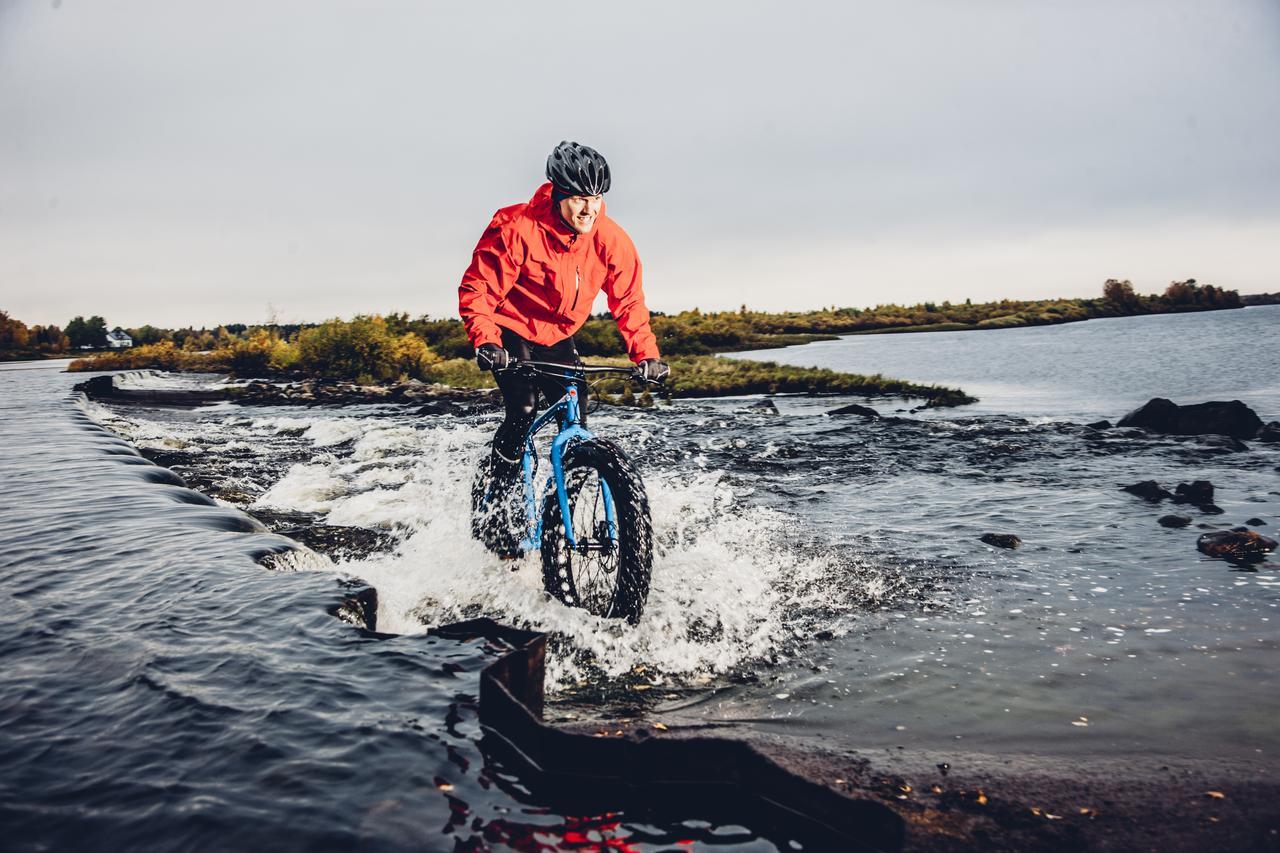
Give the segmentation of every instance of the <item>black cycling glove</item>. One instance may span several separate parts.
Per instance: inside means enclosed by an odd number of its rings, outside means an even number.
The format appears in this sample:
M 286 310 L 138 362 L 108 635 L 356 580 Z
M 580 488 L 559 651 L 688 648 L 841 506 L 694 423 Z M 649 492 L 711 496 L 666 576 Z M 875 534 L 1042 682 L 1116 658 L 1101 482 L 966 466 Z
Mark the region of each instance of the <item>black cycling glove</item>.
M 640 377 L 647 381 L 660 383 L 664 382 L 670 376 L 670 368 L 667 363 L 658 359 L 646 359 L 639 364 Z
M 487 343 L 481 345 L 476 351 L 476 361 L 479 368 L 486 371 L 507 369 L 510 362 L 510 356 L 505 349 L 495 344 Z

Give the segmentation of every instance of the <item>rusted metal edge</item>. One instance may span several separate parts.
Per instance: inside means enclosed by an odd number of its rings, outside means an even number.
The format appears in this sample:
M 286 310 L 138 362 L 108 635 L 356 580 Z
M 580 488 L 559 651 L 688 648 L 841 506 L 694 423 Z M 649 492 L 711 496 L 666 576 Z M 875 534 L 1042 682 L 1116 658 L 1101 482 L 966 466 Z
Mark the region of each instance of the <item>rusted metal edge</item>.
M 741 823 L 772 837 L 794 838 L 806 849 L 893 852 L 903 849 L 905 829 L 902 819 L 888 806 L 872 800 L 856 799 L 787 771 L 744 741 L 721 738 L 666 738 L 642 732 L 625 737 L 604 738 L 562 731 L 542 721 L 545 634 L 506 627 L 486 617 L 433 628 L 429 634 L 462 641 L 481 638 L 511 649 L 481 671 L 479 717 L 486 736 L 482 746 L 495 752 L 538 797 L 586 812 L 595 803 L 602 809 L 679 809 L 681 814 Z

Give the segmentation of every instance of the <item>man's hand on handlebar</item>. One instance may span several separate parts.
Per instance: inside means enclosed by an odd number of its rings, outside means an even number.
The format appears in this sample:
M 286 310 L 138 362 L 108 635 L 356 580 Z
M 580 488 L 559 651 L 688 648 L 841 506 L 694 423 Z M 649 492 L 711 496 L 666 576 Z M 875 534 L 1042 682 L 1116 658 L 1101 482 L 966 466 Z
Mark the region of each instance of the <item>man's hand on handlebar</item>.
M 643 381 L 661 384 L 666 381 L 670 374 L 670 368 L 667 363 L 658 359 L 646 359 L 637 366 L 637 374 Z
M 484 371 L 505 369 L 509 366 L 511 359 L 509 354 L 503 347 L 487 342 L 476 349 L 476 361 L 479 368 Z

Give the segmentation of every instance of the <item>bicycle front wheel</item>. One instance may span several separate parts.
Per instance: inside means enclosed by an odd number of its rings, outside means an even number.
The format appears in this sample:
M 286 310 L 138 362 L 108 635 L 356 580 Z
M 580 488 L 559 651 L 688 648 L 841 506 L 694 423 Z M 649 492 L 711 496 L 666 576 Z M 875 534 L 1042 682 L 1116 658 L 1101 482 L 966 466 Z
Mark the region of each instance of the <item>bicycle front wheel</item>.
M 643 483 L 624 453 L 613 443 L 596 438 L 573 445 L 563 457 L 570 518 L 567 526 L 555 490 L 546 497 L 543 508 L 541 550 L 545 590 L 565 604 L 585 609 L 598 616 L 624 619 L 633 624 L 639 620 L 649 593 L 652 553 L 652 536 L 649 509 Z M 566 526 L 574 533 L 572 546 L 565 534 Z

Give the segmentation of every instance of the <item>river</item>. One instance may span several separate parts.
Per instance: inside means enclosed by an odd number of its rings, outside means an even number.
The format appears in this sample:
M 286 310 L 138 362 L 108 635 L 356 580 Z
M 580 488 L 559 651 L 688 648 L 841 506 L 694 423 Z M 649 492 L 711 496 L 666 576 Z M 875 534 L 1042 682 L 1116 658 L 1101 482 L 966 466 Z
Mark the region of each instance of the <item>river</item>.
M 1245 523 L 1274 537 L 1280 510 L 1280 447 L 1087 429 L 1161 394 L 1181 403 L 1242 398 L 1266 420 L 1280 419 L 1280 349 L 1273 343 L 1280 307 L 1097 321 L 1048 328 L 855 337 L 746 356 L 957 385 L 982 398 L 974 407 L 909 413 L 910 401 L 869 401 L 891 419 L 827 415 L 853 398 L 774 397 L 775 413 L 748 399 L 682 401 L 648 410 L 600 409 L 591 427 L 619 441 L 641 465 L 652 505 L 657 552 L 650 604 L 635 628 L 603 622 L 545 599 L 535 558 L 507 564 L 471 542 L 465 512 L 470 474 L 498 415 L 428 416 L 397 406 L 330 408 L 212 406 L 188 411 L 103 405 L 67 397 L 76 376 L 19 365 L 0 370 L 6 400 L 0 466 L 8 485 L 0 528 L 4 590 L 13 602 L 3 621 L 5 823 L 34 830 L 49 844 L 88 830 L 127 846 L 148 834 L 259 845 L 285 826 L 306 826 L 298 844 L 388 843 L 443 831 L 465 841 L 499 820 L 563 830 L 565 821 L 494 779 L 476 745 L 473 672 L 484 654 L 420 636 L 428 626 L 479 614 L 550 632 L 548 718 L 564 722 L 637 715 L 886 756 L 903 748 L 944 762 L 982 755 L 1078 761 L 1207 762 L 1243 775 L 1264 774 L 1280 745 L 1275 722 L 1280 591 L 1275 558 L 1246 572 L 1195 551 L 1198 533 Z M 242 511 L 380 531 L 385 543 L 371 553 L 290 556 L 269 572 L 256 560 L 282 542 L 263 530 L 224 531 Z M 1214 482 L 1222 515 L 1184 507 L 1194 522 L 1180 531 L 1155 524 L 1165 511 L 1118 489 L 1140 479 Z M 330 616 L 343 577 L 379 588 L 379 629 L 399 636 L 375 641 Z M 132 446 L 163 460 L 219 503 L 202 507 L 182 488 L 151 484 Z M 1018 534 L 1022 547 L 1005 551 L 978 541 L 985 532 Z M 131 383 L 211 383 L 217 378 L 133 376 Z M 769 846 L 735 828 L 719 842 Z M 476 824 L 451 819 L 458 801 Z

